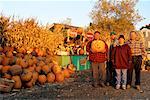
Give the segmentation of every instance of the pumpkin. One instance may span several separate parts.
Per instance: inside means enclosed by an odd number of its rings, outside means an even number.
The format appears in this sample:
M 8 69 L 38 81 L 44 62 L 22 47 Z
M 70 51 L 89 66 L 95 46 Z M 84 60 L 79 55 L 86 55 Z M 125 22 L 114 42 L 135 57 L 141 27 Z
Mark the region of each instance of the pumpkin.
M 13 65 L 12 67 L 11 65 L 10 72 L 12 75 L 20 75 L 22 72 L 22 67 L 18 65 Z
M 79 52 L 80 55 L 84 55 L 84 50 L 82 49 L 80 49 Z
M 22 87 L 22 83 L 20 77 L 21 76 L 12 76 L 12 80 L 16 81 L 15 82 L 14 87 L 16 89 L 20 89 Z
M 1 65 L 8 65 L 9 63 L 9 58 L 5 57 L 3 57 L 3 59 L 1 63 L 3 64 Z
M 62 71 L 64 75 L 65 78 L 69 78 L 70 76 L 69 70 L 67 69 L 63 69 Z
M 0 46 L 0 52 L 4 51 L 3 50 L 3 47 Z
M 67 67 L 68 70 L 70 74 L 74 74 L 76 69 L 73 64 L 69 64 Z
M 4 73 L 2 77 L 3 78 L 11 79 L 11 75 L 7 73 Z
M 38 72 L 33 72 L 32 76 L 32 80 L 33 78 L 35 83 L 36 82 L 39 76 Z
M 49 66 L 45 65 L 43 66 L 41 67 L 43 68 L 41 68 L 44 73 L 47 74 L 50 70 Z
M 10 69 L 12 67 L 8 66 L 2 66 L 2 70 L 1 68 L 2 73 L 7 73 Z
M 53 83 L 55 80 L 55 74 L 51 72 L 52 73 L 48 73 L 47 76 L 47 82 L 49 83 Z
M 28 66 L 30 67 L 26 68 L 32 72 L 34 72 L 36 67 L 36 65 L 32 65 L 34 66 Z
M 47 79 L 45 75 L 39 75 L 38 80 L 38 81 L 41 85 L 45 84 L 45 83 Z
M 44 52 L 40 49 L 36 51 L 37 55 L 39 56 L 43 56 L 44 54 Z
M 29 82 L 25 83 L 25 86 L 28 88 L 34 87 L 32 86 L 35 85 L 34 79 L 32 78 Z
M 60 66 L 56 65 L 55 64 L 52 68 L 52 70 L 54 73 L 55 74 L 60 73 L 62 70 Z
M 41 66 L 38 66 L 34 69 L 39 73 L 41 72 Z
M 99 40 L 94 40 L 91 45 L 91 48 L 93 52 L 101 52 L 105 51 L 105 43 L 103 41 Z
M 19 65 L 23 68 L 27 68 L 28 67 L 28 63 L 23 59 L 22 58 Z
M 50 68 L 50 71 L 54 65 L 53 63 L 50 63 L 46 65 Z
M 7 51 L 6 54 L 7 57 L 13 57 L 13 53 L 11 51 Z
M 31 59 L 28 60 L 28 65 L 31 66 L 34 64 L 33 60 Z
M 27 69 L 24 69 L 22 74 L 21 75 L 21 80 L 24 81 L 30 81 L 32 77 L 32 72 Z
M 23 47 L 19 48 L 17 51 L 20 53 L 25 54 L 26 53 L 26 49 Z
M 59 82 L 63 82 L 64 80 L 64 75 L 61 71 L 60 73 L 56 73 L 55 75 L 56 77 L 56 81 Z
M 10 65 L 14 65 L 16 63 L 16 59 L 18 59 L 14 56 L 12 56 L 11 58 L 10 56 L 9 63 Z

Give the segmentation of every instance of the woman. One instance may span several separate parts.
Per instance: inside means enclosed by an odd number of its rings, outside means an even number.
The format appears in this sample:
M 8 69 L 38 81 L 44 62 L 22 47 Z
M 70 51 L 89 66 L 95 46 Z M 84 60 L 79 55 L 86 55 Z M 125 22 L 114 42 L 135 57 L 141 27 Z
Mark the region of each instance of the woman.
M 131 63 L 131 50 L 129 46 L 127 46 L 129 45 L 124 43 L 125 41 L 124 35 L 120 35 L 118 39 L 119 45 L 118 45 L 114 48 L 113 48 L 111 57 L 112 59 L 113 66 L 115 67 L 116 75 L 116 81 L 117 79 L 116 85 L 116 89 L 120 89 L 121 84 L 122 85 L 122 89 L 126 90 L 124 89 L 126 89 L 127 79 L 127 70 L 131 65 L 132 61 Z

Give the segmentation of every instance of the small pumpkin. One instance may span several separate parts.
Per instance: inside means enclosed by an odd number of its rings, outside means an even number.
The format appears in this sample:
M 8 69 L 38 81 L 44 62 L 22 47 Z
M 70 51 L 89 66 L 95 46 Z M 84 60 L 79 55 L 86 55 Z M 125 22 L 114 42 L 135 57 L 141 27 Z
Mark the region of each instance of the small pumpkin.
M 84 55 L 84 50 L 82 49 L 80 49 L 79 52 L 80 55 Z
M 26 81 L 26 82 L 31 80 L 32 76 L 32 72 L 27 69 L 24 69 L 22 74 L 21 75 L 21 79 L 22 81 Z
M 9 63 L 9 58 L 7 57 L 3 57 L 3 59 L 1 63 L 3 64 L 1 65 L 8 65 Z
M 0 52 L 4 51 L 3 50 L 3 47 L 0 46 Z
M 33 72 L 32 77 L 32 78 L 34 81 L 35 82 L 38 80 L 39 74 L 38 72 Z
M 32 85 L 35 85 L 34 79 L 32 78 L 29 82 L 25 83 L 25 87 L 30 88 L 34 86 Z
M 2 73 L 6 73 L 10 70 L 11 66 L 2 66 L 2 70 L 1 68 Z
M 49 83 L 53 83 L 55 80 L 55 74 L 51 72 L 52 73 L 48 73 L 47 76 L 47 82 Z
M 22 85 L 22 83 L 20 77 L 21 76 L 12 76 L 12 80 L 16 81 L 15 82 L 14 87 L 14 89 L 21 89 Z
M 64 80 L 64 74 L 62 72 L 54 74 L 56 75 L 56 81 L 59 82 L 63 82 Z
M 31 71 L 32 72 L 34 72 L 36 67 L 35 63 L 34 65 L 28 67 L 27 69 Z
M 69 78 L 70 76 L 69 70 L 67 69 L 63 69 L 62 71 L 64 75 L 65 78 Z
M 19 65 L 13 65 L 12 67 L 11 65 L 10 72 L 12 75 L 20 75 L 22 72 L 22 67 Z
M 69 64 L 67 67 L 68 70 L 70 74 L 74 74 L 76 69 L 73 64 Z
M 38 81 L 41 85 L 45 84 L 45 83 L 47 80 L 46 76 L 44 75 L 39 75 L 38 80 Z
M 41 71 L 41 66 L 38 66 L 35 68 L 36 72 L 40 73 Z
M 52 68 L 52 70 L 54 73 L 55 74 L 60 73 L 62 70 L 60 66 L 56 65 L 55 64 Z
M 11 51 L 7 51 L 6 54 L 7 57 L 13 57 L 13 53 Z
M 49 66 L 45 65 L 43 66 L 42 66 L 41 70 L 42 68 L 42 70 L 45 74 L 49 73 L 50 69 Z

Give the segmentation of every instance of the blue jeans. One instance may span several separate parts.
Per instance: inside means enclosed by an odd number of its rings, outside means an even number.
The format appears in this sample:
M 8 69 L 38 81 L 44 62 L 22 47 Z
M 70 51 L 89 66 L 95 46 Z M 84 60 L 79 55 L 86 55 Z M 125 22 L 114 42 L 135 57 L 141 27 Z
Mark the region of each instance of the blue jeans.
M 120 85 L 123 84 L 121 85 L 126 85 L 127 81 L 127 69 L 115 69 L 116 71 L 116 81 L 117 79 L 116 84 Z

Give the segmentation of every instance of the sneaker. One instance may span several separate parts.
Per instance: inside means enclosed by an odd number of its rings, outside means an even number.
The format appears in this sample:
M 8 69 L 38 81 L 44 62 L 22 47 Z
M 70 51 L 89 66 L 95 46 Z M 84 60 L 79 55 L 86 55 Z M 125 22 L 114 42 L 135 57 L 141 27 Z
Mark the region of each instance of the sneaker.
M 125 90 L 126 90 L 126 85 L 122 85 L 122 89 Z
M 140 85 L 136 85 L 136 89 L 141 93 L 145 92 L 141 89 Z
M 107 81 L 106 86 L 110 86 L 110 83 L 108 82 Z
M 91 85 L 94 87 L 97 88 L 99 86 L 95 83 Z
M 130 89 L 131 87 L 132 86 L 128 84 L 127 87 L 127 89 Z
M 103 83 L 98 84 L 102 87 L 105 87 L 105 84 Z
M 117 91 L 119 88 L 120 90 L 120 85 L 118 83 L 116 86 Z

